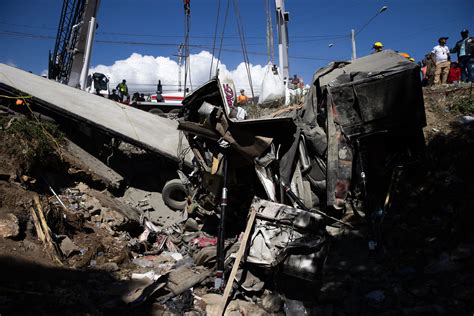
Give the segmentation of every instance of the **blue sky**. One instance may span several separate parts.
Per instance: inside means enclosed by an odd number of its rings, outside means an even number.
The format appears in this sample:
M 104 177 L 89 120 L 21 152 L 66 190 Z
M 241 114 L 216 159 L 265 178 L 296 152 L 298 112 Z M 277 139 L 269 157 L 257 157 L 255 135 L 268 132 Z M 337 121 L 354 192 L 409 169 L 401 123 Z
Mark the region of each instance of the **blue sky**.
M 353 27 L 357 32 L 385 4 L 389 9 L 376 17 L 356 38 L 358 56 L 370 54 L 373 41 L 382 41 L 386 48 L 407 52 L 419 61 L 433 47 L 440 36 L 449 36 L 448 46 L 452 46 L 459 37 L 459 31 L 463 28 L 471 29 L 471 35 L 474 35 L 474 1 L 470 0 L 329 0 L 286 0 L 286 8 L 290 13 L 289 33 L 290 37 L 290 73 L 299 75 L 307 82 L 318 68 L 335 59 L 350 59 L 351 50 L 349 33 Z M 182 40 L 184 20 L 182 0 L 102 0 L 98 16 L 99 27 L 94 48 L 91 66 L 112 64 L 117 60 L 126 59 L 133 53 L 156 56 L 167 56 L 176 60 L 177 46 Z M 63 1 L 43 0 L 2 0 L 0 14 L 0 62 L 13 64 L 23 69 L 39 73 L 47 68 L 48 51 L 53 49 L 55 37 Z M 265 13 L 263 0 L 239 0 L 240 8 L 251 63 L 264 65 L 267 61 L 265 38 Z M 216 20 L 217 0 L 191 0 L 191 44 L 211 47 Z M 222 51 L 221 60 L 229 68 L 234 68 L 243 61 L 234 12 L 231 6 L 225 34 L 224 48 L 238 52 Z M 6 35 L 5 31 L 32 34 L 36 37 Z M 191 48 L 191 53 L 198 53 L 204 48 Z M 142 45 L 129 45 L 122 42 L 142 42 Z M 115 44 L 100 43 L 101 40 L 120 42 Z M 327 47 L 330 42 L 335 42 L 334 47 Z M 221 0 L 223 8 L 227 1 Z

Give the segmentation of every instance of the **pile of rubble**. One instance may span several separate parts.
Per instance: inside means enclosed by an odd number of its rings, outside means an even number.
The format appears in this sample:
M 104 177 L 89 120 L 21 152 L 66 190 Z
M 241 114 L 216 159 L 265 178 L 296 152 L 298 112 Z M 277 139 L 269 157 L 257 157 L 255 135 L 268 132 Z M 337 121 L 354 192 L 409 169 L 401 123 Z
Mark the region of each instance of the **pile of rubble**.
M 304 104 L 281 111 L 272 118 L 243 121 L 235 121 L 235 87 L 223 77 L 212 80 L 186 98 L 178 126 L 191 147 L 179 149 L 181 158 L 190 150 L 194 155 L 192 170 L 182 165 L 175 178 L 165 185 L 161 194 L 127 186 L 131 182 L 50 128 L 43 134 L 42 121 L 33 121 L 35 137 L 27 137 L 23 128 L 11 129 L 12 121 L 23 122 L 9 112 L 1 115 L 0 179 L 0 267 L 4 272 L 0 288 L 1 313 L 99 314 L 114 313 L 201 315 L 306 315 L 365 315 L 472 314 L 474 248 L 470 228 L 474 191 L 470 179 L 474 173 L 470 161 L 474 136 L 468 123 L 448 134 L 436 134 L 425 149 L 422 129 L 425 124 L 423 97 L 417 66 L 389 51 L 362 58 L 354 63 L 332 63 L 315 74 L 312 86 Z M 37 143 L 48 144 L 50 157 L 33 154 Z M 377 93 L 389 88 L 399 93 Z M 35 157 L 43 163 L 30 163 Z

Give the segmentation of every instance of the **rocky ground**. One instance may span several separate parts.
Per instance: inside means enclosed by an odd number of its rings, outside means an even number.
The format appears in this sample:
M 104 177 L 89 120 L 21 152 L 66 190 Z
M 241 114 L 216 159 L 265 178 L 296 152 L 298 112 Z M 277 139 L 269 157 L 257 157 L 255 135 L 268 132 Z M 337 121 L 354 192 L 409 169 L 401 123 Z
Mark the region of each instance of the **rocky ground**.
M 2 112 L 0 120 L 0 314 L 58 314 L 79 315 L 90 314 L 199 315 L 212 311 L 219 297 L 212 289 L 212 269 L 215 264 L 215 239 L 197 230 L 200 224 L 177 212 L 171 211 L 163 203 L 159 192 L 166 177 L 157 170 L 155 161 L 145 153 L 124 143 L 114 156 L 108 155 L 110 164 L 124 179 L 124 184 L 112 185 L 72 157 L 63 135 L 54 125 Z M 225 314 L 264 315 L 270 314 L 315 315 L 472 315 L 474 311 L 474 236 L 472 232 L 474 201 L 474 165 L 470 162 L 474 154 L 474 129 L 467 124 L 474 111 L 471 85 L 424 89 L 427 123 L 425 134 L 427 145 L 426 159 L 404 169 L 394 191 L 392 206 L 378 222 L 380 245 L 377 251 L 369 251 L 367 244 L 367 226 L 365 220 L 348 211 L 345 217 L 355 228 L 334 225 L 326 228 L 332 237 L 331 249 L 326 263 L 323 280 L 319 290 L 280 280 L 278 286 L 285 288 L 284 297 L 268 290 L 255 292 L 237 291 Z M 41 240 L 41 233 L 50 235 L 52 246 Z M 43 212 L 47 227 L 41 226 L 40 208 Z

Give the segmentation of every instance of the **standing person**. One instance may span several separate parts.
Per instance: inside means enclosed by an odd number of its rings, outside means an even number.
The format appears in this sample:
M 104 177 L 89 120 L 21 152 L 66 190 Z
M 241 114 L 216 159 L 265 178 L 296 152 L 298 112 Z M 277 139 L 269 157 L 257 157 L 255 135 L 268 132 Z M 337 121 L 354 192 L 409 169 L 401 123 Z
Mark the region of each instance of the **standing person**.
M 433 48 L 432 53 L 435 63 L 435 72 L 434 85 L 446 84 L 450 66 L 450 60 L 449 49 L 446 44 L 448 37 L 442 37 L 438 39 L 438 45 Z
M 244 105 L 246 105 L 249 101 L 248 95 L 247 97 L 245 94 L 245 90 L 243 89 L 240 90 L 240 95 L 239 95 L 237 100 L 237 104 L 241 106 Z
M 426 61 L 427 60 L 423 59 L 420 64 L 420 68 L 422 80 L 422 86 L 425 87 L 428 85 L 427 66 Z
M 120 96 L 116 94 L 116 89 L 113 89 L 112 92 L 113 93 L 109 95 L 109 99 L 114 100 L 112 101 L 120 102 L 121 100 Z
M 373 45 L 374 52 L 372 53 L 377 53 L 382 51 L 384 46 L 383 45 L 381 42 L 375 42 Z
M 461 81 L 468 82 L 474 82 L 474 38 L 469 36 L 469 30 L 463 29 L 460 34 L 462 39 L 458 41 L 453 49 L 451 49 L 451 53 L 457 53 L 458 62 L 461 70 Z
M 426 64 L 426 77 L 427 81 L 426 82 L 426 86 L 430 86 L 433 85 L 434 79 L 435 69 L 436 67 L 433 56 L 432 56 L 431 53 L 427 54 L 426 53 L 424 60 Z
M 122 82 L 117 85 L 116 89 L 118 90 L 121 101 L 122 102 L 124 101 L 124 97 L 128 97 L 128 86 L 126 84 L 126 80 L 124 79 L 123 78 Z
M 455 83 L 459 82 L 460 80 L 461 74 L 461 70 L 457 62 L 452 62 L 450 66 L 447 82 L 448 84 Z
M 299 86 L 300 80 L 295 73 L 294 76 L 291 80 L 292 89 L 297 89 Z

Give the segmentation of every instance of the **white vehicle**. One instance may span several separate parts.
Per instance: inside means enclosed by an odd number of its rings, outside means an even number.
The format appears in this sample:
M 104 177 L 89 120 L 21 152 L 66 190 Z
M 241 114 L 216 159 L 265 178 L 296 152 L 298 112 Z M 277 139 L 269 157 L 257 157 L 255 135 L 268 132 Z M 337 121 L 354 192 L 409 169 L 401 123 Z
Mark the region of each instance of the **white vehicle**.
M 108 98 L 111 92 L 109 84 L 109 78 L 105 75 L 101 73 L 96 72 L 91 75 L 89 75 L 87 79 L 86 90 L 87 92 L 103 96 L 104 97 Z

